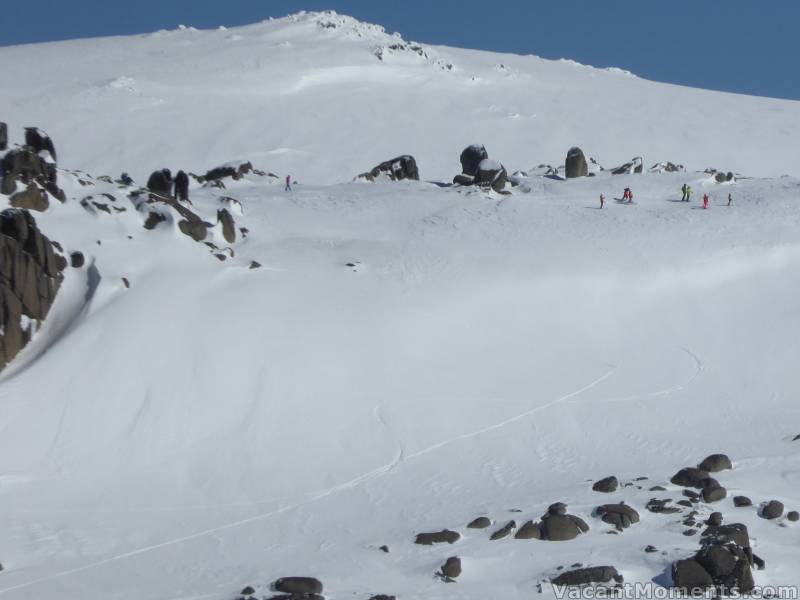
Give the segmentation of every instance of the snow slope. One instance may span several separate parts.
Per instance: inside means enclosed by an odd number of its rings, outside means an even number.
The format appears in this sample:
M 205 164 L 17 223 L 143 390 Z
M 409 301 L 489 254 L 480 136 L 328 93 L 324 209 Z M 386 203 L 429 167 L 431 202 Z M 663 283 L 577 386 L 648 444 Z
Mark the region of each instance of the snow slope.
M 543 163 L 561 165 L 568 149 L 575 144 L 609 168 L 641 155 L 650 164 L 670 160 L 700 171 L 708 166 L 762 176 L 799 175 L 795 152 L 785 151 L 800 134 L 800 103 L 718 93 L 649 82 L 618 70 L 598 70 L 572 62 L 426 46 L 419 51 L 389 49 L 405 42 L 379 28 L 333 14 L 310 13 L 230 30 L 199 31 L 188 28 L 145 35 L 0 48 L 0 76 L 16 85 L 0 88 L 0 110 L 17 122 L 41 126 L 57 140 L 81 140 L 63 148 L 62 163 L 98 174 L 118 175 L 122 168 L 138 179 L 165 165 L 215 165 L 241 156 L 308 183 L 340 183 L 398 154 L 414 153 L 425 179 L 451 179 L 458 165 L 454 151 L 478 140 L 512 171 Z
M 375 57 L 370 48 L 395 42 L 374 28 L 332 15 L 303 15 L 233 31 L 176 31 L 138 37 L 1 49 L 0 70 L 20 84 L 0 91 L 0 112 L 13 126 L 41 124 L 57 141 L 60 166 L 114 174 L 126 169 L 140 180 L 155 166 L 203 170 L 239 156 L 268 171 L 300 173 L 293 192 L 254 174 L 221 190 L 192 188 L 194 210 L 213 216 L 224 193 L 242 202 L 236 225 L 250 230 L 223 263 L 167 223 L 150 232 L 118 186 L 60 173 L 69 201 L 35 217 L 46 235 L 87 255 L 87 267 L 72 270 L 44 328 L 0 380 L 0 598 L 227 599 L 249 583 L 265 596 L 270 582 L 283 575 L 319 576 L 330 599 L 390 593 L 401 598 L 527 598 L 562 564 L 614 564 L 629 582 L 664 582 L 665 569 L 698 548 L 677 517 L 653 514 L 643 508 L 650 497 L 682 498 L 669 476 L 715 451 L 729 453 L 735 469 L 717 475 L 730 497 L 698 508 L 702 517 L 720 509 L 728 522 L 744 522 L 767 569 L 754 574 L 759 585 L 799 585 L 800 526 L 758 518 L 755 508 L 733 508 L 731 496 L 783 500 L 788 510 L 800 510 L 800 406 L 797 402 L 800 323 L 796 299 L 800 278 L 800 179 L 746 179 L 720 186 L 703 173 L 609 176 L 562 181 L 533 176 L 507 196 L 422 182 L 347 184 L 351 176 L 404 151 L 415 154 L 425 177 L 446 178 L 456 172 L 461 147 L 478 140 L 510 168 L 557 161 L 574 142 L 610 167 L 635 155 L 766 175 L 792 171 L 788 141 L 797 134 L 799 104 L 682 89 L 568 64 L 442 48 Z M 557 500 L 588 521 L 592 531 L 568 543 L 487 538 L 506 521 L 536 519 Z M 600 504 L 624 500 L 638 509 L 643 521 L 617 536 L 591 512 Z M 414 534 L 448 527 L 465 536 L 454 546 L 415 547 Z M 116 194 L 125 213 L 86 212 L 79 199 L 104 192 Z M 709 211 L 677 201 L 684 181 L 713 197 Z M 454 554 L 465 562 L 458 584 L 444 584 L 432 574 Z M 636 484 L 609 495 L 591 492 L 591 482 L 610 474 Z M 488 532 L 464 529 L 479 514 L 497 522 Z M 626 185 L 636 192 L 635 206 L 614 202 Z

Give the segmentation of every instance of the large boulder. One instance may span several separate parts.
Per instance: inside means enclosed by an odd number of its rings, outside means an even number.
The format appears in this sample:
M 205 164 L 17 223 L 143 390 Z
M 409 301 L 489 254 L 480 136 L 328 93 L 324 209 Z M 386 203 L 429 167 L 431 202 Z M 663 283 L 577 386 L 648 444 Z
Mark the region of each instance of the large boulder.
M 173 182 L 171 172 L 166 168 L 152 172 L 147 182 L 147 187 L 151 194 L 151 200 L 163 200 L 167 198 L 172 198 L 172 194 Z
M 730 458 L 724 454 L 712 454 L 704 459 L 698 466 L 699 469 L 712 473 L 728 470 L 732 469 L 732 464 Z
M 553 541 L 566 541 L 571 540 L 588 531 L 589 527 L 583 520 L 576 516 L 570 515 L 559 515 L 547 514 L 542 519 L 541 523 L 542 539 Z
M 462 572 L 462 568 L 461 559 L 458 557 L 449 557 L 440 569 L 440 575 L 446 580 L 454 580 L 460 576 Z
M 236 242 L 236 229 L 233 217 L 229 211 L 226 208 L 222 208 L 217 210 L 217 218 L 218 224 L 221 224 L 223 236 L 227 243 L 232 244 Z
M 464 149 L 460 156 L 460 161 L 462 169 L 462 173 L 474 177 L 477 175 L 478 167 L 482 161 L 488 159 L 488 154 L 484 146 L 479 144 L 473 144 Z
M 318 579 L 311 577 L 284 577 L 274 581 L 272 588 L 276 591 L 288 594 L 298 595 L 321 594 L 323 589 L 323 585 Z
M 414 544 L 423 545 L 432 545 L 442 543 L 452 544 L 459 540 L 461 536 L 457 532 L 446 529 L 438 532 L 422 533 L 416 535 Z
M 0 122 L 0 151 L 5 151 L 8 146 L 8 133 L 7 124 L 3 122 Z
M 592 584 L 598 584 L 609 583 L 613 581 L 622 583 L 622 578 L 615 567 L 611 566 L 598 566 L 590 567 L 580 568 L 564 572 L 550 580 L 554 586 L 582 586 Z
M 52 140 L 45 132 L 38 128 L 34 127 L 25 127 L 25 145 L 33 149 L 33 151 L 37 154 L 44 152 L 48 152 L 54 162 L 57 160 L 56 153 Z
M 488 159 L 484 159 L 479 163 L 475 177 L 474 183 L 484 187 L 491 187 L 495 192 L 502 192 L 507 181 L 507 171 L 500 162 Z
M 593 485 L 591 490 L 604 493 L 612 493 L 616 491 L 618 487 L 619 483 L 617 477 L 613 476 L 610 476 L 597 481 Z
M 688 467 L 680 470 L 670 479 L 671 483 L 678 486 L 685 487 L 690 487 L 698 489 L 702 489 L 705 485 L 706 481 L 709 477 L 709 472 L 705 470 L 697 468 Z
M 584 177 L 588 175 L 588 165 L 583 151 L 578 147 L 572 147 L 567 154 L 565 165 L 565 176 L 568 178 Z
M 29 341 L 36 328 L 46 317 L 54 301 L 63 279 L 61 272 L 66 266 L 66 259 L 57 253 L 53 243 L 40 232 L 34 218 L 26 209 L 7 209 L 0 213 L 0 369 L 6 366 Z
M 410 155 L 403 155 L 381 163 L 368 172 L 361 175 L 358 177 L 370 181 L 374 181 L 382 177 L 391 181 L 410 180 L 419 180 L 419 174 L 417 164 L 414 157 Z
M 601 517 L 601 521 L 613 525 L 619 531 L 627 528 L 634 524 L 639 522 L 640 518 L 638 512 L 631 507 L 623 503 L 617 504 L 609 504 L 600 506 L 596 510 L 596 514 Z
M 512 520 L 495 532 L 490 536 L 490 540 L 494 541 L 497 540 L 502 539 L 510 535 L 516 528 L 516 522 Z
M 760 514 L 764 519 L 773 520 L 782 516 L 784 511 L 784 504 L 781 502 L 776 500 L 772 500 L 761 505 Z

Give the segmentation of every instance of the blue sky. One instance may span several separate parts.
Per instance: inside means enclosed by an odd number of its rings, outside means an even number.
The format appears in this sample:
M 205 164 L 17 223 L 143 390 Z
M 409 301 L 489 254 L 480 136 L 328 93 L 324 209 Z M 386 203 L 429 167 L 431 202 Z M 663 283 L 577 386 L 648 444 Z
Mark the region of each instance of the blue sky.
M 0 31 L 0 45 L 6 45 L 82 37 L 150 32 L 183 24 L 201 28 L 245 24 L 298 11 L 330 9 L 384 25 L 389 32 L 399 31 L 405 38 L 428 43 L 537 55 L 547 58 L 569 58 L 599 67 L 620 66 L 648 79 L 735 92 L 800 100 L 800 77 L 796 65 L 800 52 L 800 0 L 672 0 L 663 3 L 652 0 L 493 0 L 377 0 L 227 0 L 223 2 L 198 2 L 194 0 L 140 0 L 120 3 L 113 0 L 37 0 L 33 2 L 7 2 L 2 9 L 3 22 Z

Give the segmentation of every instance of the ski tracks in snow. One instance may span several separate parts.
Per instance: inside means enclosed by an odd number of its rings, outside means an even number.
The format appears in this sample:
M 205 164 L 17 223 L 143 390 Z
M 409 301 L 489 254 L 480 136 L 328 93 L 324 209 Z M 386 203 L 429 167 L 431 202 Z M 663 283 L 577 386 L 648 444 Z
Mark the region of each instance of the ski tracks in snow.
M 397 454 L 390 462 L 347 481 L 315 493 L 303 500 L 266 512 L 133 550 L 105 558 L 88 564 L 54 573 L 32 580 L 0 589 L 0 595 L 31 587 L 37 584 L 88 571 L 158 550 L 214 535 L 226 531 L 268 519 L 272 517 L 292 511 L 347 490 L 353 489 L 392 472 L 403 463 L 428 454 L 451 444 L 476 437 L 502 428 L 575 397 L 595 387 L 611 377 L 617 371 L 617 366 L 609 365 L 609 370 L 594 380 L 578 389 L 546 403 L 487 427 L 453 437 L 406 456 L 402 444 L 395 438 L 398 448 Z M 377 406 L 373 413 L 376 420 L 386 430 L 391 431 L 385 421 L 381 411 L 381 406 Z

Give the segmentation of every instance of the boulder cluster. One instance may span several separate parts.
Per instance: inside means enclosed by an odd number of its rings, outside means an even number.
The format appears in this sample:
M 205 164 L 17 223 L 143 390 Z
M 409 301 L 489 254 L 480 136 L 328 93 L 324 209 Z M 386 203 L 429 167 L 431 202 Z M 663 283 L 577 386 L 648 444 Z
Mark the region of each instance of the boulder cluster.
M 0 194 L 9 195 L 9 203 L 12 207 L 45 212 L 49 206 L 51 196 L 64 203 L 66 196 L 58 186 L 57 181 L 56 153 L 52 139 L 38 128 L 28 127 L 25 131 L 25 144 L 7 151 L 0 162 Z M 0 123 L 0 150 L 6 150 L 8 146 L 8 128 L 4 123 Z
M 33 216 L 28 210 L 11 208 L 0 212 L 0 369 L 4 368 L 30 340 L 35 331 L 48 314 L 63 279 L 62 272 L 68 263 L 58 247 L 40 232 Z
M 474 185 L 493 190 L 499 193 L 504 193 L 505 186 L 508 181 L 508 175 L 506 169 L 500 162 L 490 159 L 488 153 L 483 145 L 475 144 L 469 146 L 462 151 L 460 158 L 462 172 L 454 177 L 453 183 L 457 185 L 468 186 Z

